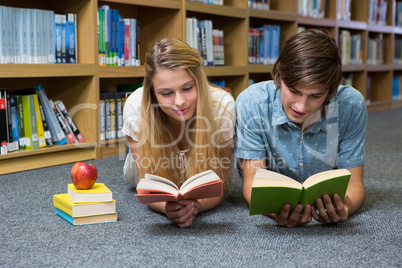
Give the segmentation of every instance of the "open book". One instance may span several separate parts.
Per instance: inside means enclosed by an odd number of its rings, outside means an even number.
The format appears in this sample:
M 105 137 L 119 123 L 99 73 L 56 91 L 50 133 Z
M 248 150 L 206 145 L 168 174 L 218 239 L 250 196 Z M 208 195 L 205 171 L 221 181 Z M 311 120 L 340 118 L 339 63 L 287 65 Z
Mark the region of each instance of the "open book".
M 179 189 L 174 183 L 167 179 L 162 177 L 150 174 L 145 174 L 145 178 L 140 180 L 136 188 L 137 192 L 136 197 L 141 204 L 166 201 L 175 201 L 189 199 L 199 199 L 222 196 L 223 192 L 223 182 L 216 173 L 211 170 L 208 170 L 195 175 L 186 180 Z
M 282 174 L 268 170 L 262 169 L 257 169 L 253 182 L 249 210 L 249 215 L 262 214 L 279 214 L 285 204 L 290 204 L 292 209 L 299 203 L 304 206 L 308 204 L 315 205 L 316 200 L 326 194 L 332 198 L 333 194 L 337 193 L 343 202 L 351 174 L 347 169 L 337 169 L 321 172 L 311 176 L 305 180 L 302 184 L 291 178 Z

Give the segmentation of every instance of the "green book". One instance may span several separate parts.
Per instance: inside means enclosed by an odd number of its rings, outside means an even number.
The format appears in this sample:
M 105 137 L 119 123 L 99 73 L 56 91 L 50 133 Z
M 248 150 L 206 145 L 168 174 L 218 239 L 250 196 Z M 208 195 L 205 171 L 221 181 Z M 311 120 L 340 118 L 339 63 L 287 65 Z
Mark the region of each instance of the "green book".
M 315 205 L 316 200 L 326 194 L 332 198 L 333 194 L 337 193 L 343 202 L 351 174 L 347 169 L 337 169 L 321 172 L 313 175 L 306 179 L 302 184 L 291 178 L 282 174 L 268 170 L 262 169 L 258 169 L 254 177 L 249 208 L 249 215 L 264 214 L 279 214 L 285 204 L 290 204 L 292 210 L 299 203 L 304 206 L 308 204 Z

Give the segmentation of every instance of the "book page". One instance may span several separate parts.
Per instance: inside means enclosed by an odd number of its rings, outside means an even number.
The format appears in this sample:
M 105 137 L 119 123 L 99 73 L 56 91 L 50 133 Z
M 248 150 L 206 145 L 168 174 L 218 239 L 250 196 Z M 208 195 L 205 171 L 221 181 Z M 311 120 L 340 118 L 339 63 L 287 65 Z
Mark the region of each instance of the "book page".
M 275 172 L 268 170 L 258 168 L 257 171 L 253 181 L 253 187 L 275 186 L 289 187 L 294 188 L 300 188 L 302 187 L 300 183 L 293 179 L 285 175 Z
M 321 181 L 328 180 L 326 179 L 331 179 L 337 177 L 346 175 L 350 175 L 350 172 L 346 169 L 333 169 L 335 170 L 331 170 L 318 173 L 313 175 L 306 179 L 304 183 L 303 184 L 305 188 L 307 188 Z
M 183 184 L 180 189 L 180 192 L 183 193 L 199 185 L 205 184 L 214 181 L 219 181 L 220 179 L 218 175 L 214 172 L 212 170 L 208 170 L 197 174 L 191 177 L 183 183 Z
M 176 184 L 169 180 L 160 176 L 155 175 L 146 173 L 145 176 L 145 180 L 148 180 L 168 185 L 172 187 L 178 191 L 179 189 Z

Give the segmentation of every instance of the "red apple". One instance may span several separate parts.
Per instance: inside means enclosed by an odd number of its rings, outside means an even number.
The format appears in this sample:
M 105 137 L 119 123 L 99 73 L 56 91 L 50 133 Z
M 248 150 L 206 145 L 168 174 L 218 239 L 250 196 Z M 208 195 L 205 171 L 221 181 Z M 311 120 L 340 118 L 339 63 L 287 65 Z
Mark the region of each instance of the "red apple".
M 71 179 L 74 186 L 78 189 L 90 189 L 95 183 L 97 179 L 97 170 L 95 166 L 91 164 L 87 164 L 82 162 L 78 162 L 73 165 L 73 166 L 71 170 Z

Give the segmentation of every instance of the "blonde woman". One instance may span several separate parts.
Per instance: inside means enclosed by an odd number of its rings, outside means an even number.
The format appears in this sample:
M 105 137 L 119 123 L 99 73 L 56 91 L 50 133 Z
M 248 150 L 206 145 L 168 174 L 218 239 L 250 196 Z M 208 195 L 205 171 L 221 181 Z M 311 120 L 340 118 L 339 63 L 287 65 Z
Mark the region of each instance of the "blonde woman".
M 235 107 L 233 97 L 224 90 L 212 87 L 209 83 L 202 67 L 200 54 L 178 38 L 166 38 L 155 43 L 148 51 L 145 61 L 145 74 L 143 87 L 138 89 L 127 99 L 124 109 L 124 126 L 123 130 L 129 143 L 130 151 L 127 156 L 124 168 L 124 179 L 135 187 L 146 172 L 167 178 L 179 186 L 188 178 L 200 172 L 210 169 L 217 173 L 224 183 L 227 191 L 232 168 L 232 150 L 235 122 Z M 149 204 L 150 208 L 155 211 L 166 214 L 171 221 L 182 228 L 190 226 L 193 220 L 198 213 L 212 209 L 220 203 L 223 197 L 198 200 L 184 200 L 177 202 L 162 202 Z

